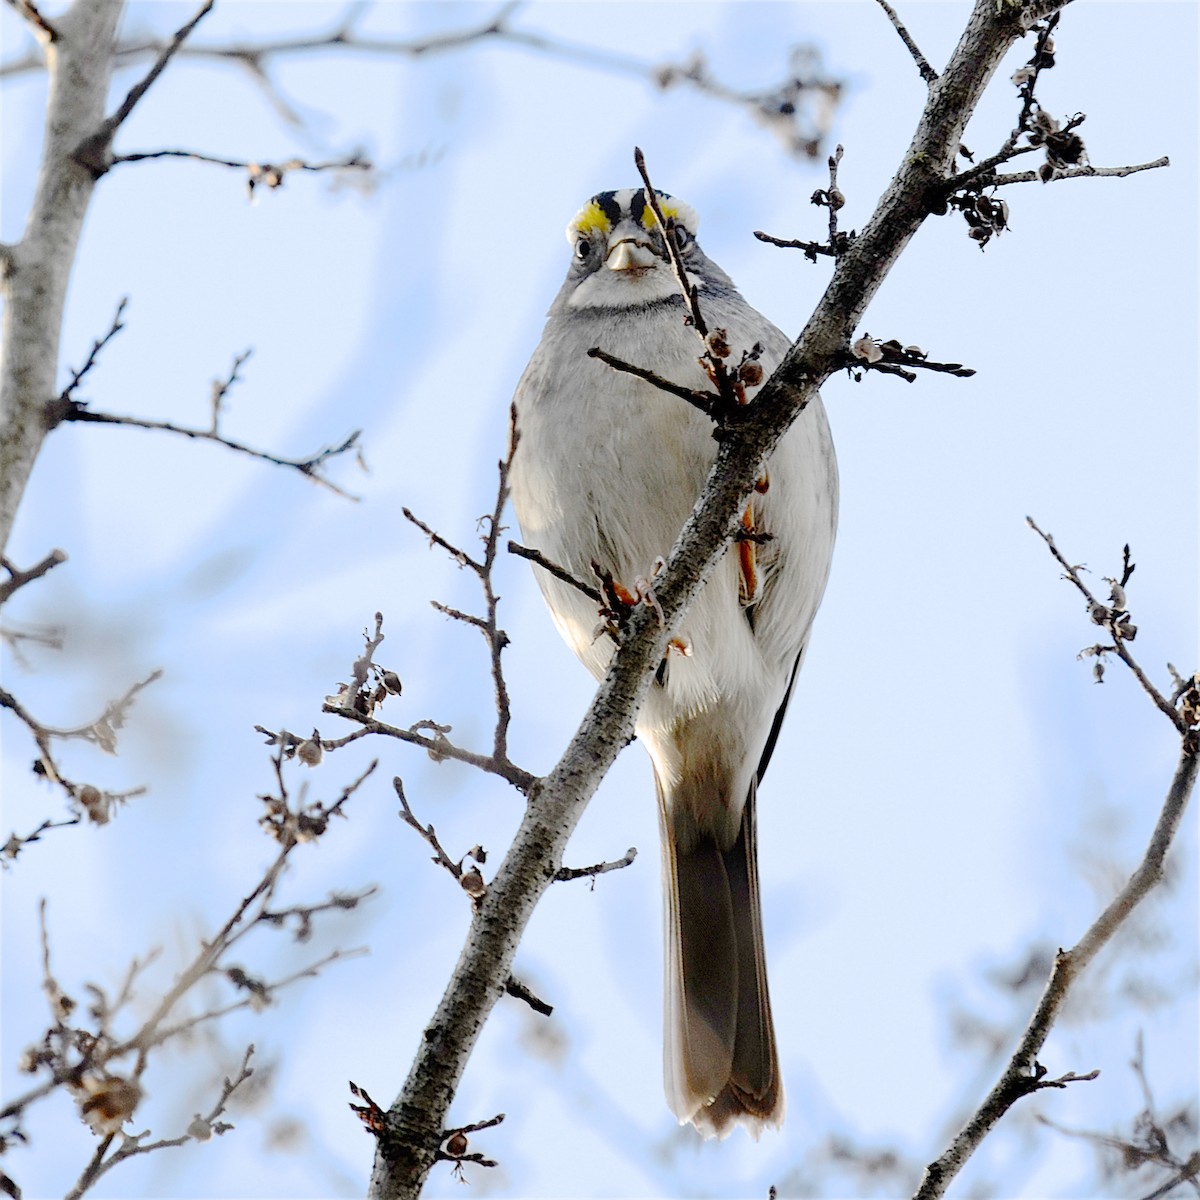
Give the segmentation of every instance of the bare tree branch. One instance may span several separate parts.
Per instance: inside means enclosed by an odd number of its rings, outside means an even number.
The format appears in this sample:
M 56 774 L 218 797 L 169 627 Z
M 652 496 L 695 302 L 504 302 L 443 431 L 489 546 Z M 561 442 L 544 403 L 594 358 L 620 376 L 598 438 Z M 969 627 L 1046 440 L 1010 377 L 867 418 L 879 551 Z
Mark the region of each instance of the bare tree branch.
M 72 379 L 59 395 L 59 404 L 65 404 L 69 402 L 80 384 L 96 365 L 99 355 L 113 338 L 125 328 L 122 318 L 130 299 L 126 296 L 119 301 L 113 318 L 109 328 L 100 338 L 96 339 L 82 367 L 72 371 Z
M 1048 178 L 1043 178 L 1038 172 L 1028 171 L 993 175 L 988 181 L 988 185 L 997 187 L 1037 181 L 1052 182 L 1068 179 L 1102 177 L 1124 177 L 1144 171 L 1170 167 L 1170 160 L 1166 155 L 1152 161 L 1140 164 L 1117 167 L 1094 167 L 1089 164 L 1064 169 L 1055 173 Z
M 346 499 L 357 501 L 357 497 L 323 474 L 325 463 L 358 448 L 361 431 L 355 431 L 339 443 L 329 445 L 305 457 L 290 458 L 262 450 L 226 436 L 215 430 L 184 426 L 170 421 L 100 412 L 72 400 L 58 415 L 58 421 L 119 426 L 171 433 L 194 440 L 213 442 L 238 453 L 285 468 L 294 469 L 317 484 Z
M 599 590 L 545 557 L 540 551 L 522 545 L 510 539 L 507 544 L 508 552 L 534 563 L 561 581 L 575 588 L 598 605 L 604 604 L 604 598 Z
M 914 1200 L 935 1200 L 942 1196 L 959 1170 L 995 1125 L 1018 1100 L 1036 1090 L 1091 1077 L 1070 1073 L 1056 1080 L 1045 1080 L 1046 1069 L 1036 1060 L 1073 984 L 1143 899 L 1163 877 L 1166 858 L 1195 785 L 1200 758 L 1200 729 L 1194 728 L 1161 696 L 1130 656 L 1125 643 L 1133 634 L 1120 634 L 1125 586 L 1134 568 L 1126 546 L 1122 579 L 1110 581 L 1122 607 L 1113 609 L 1099 603 L 1079 577 L 1079 569 L 1066 560 L 1050 537 L 1028 518 L 1029 525 L 1041 536 L 1067 577 L 1087 599 L 1092 621 L 1105 624 L 1114 635 L 1111 651 L 1121 656 L 1158 708 L 1166 714 L 1182 737 L 1181 756 L 1141 862 L 1071 950 L 1059 950 L 1040 1000 L 1016 1048 L 995 1085 L 943 1154 L 928 1167 Z
M 599 863 L 592 866 L 581 868 L 560 868 L 555 874 L 554 878 L 556 882 L 563 882 L 586 878 L 590 878 L 594 887 L 595 880 L 599 875 L 631 866 L 636 858 L 637 854 L 637 849 L 631 846 L 620 860 Z
M 231 951 L 256 929 L 294 925 L 301 941 L 314 913 L 352 909 L 375 890 L 339 894 L 324 902 L 276 909 L 270 905 L 285 865 L 297 846 L 320 838 L 374 769 L 375 762 L 347 786 L 332 804 L 292 801 L 282 770 L 284 747 L 280 745 L 274 758 L 279 794 L 262 798 L 268 809 L 260 824 L 281 846 L 259 879 L 216 933 L 202 941 L 195 954 L 132 1032 L 120 1037 L 112 1027 L 113 1017 L 130 1003 L 134 980 L 153 956 L 134 962 L 112 1004 L 95 988 L 90 989 L 99 999 L 88 1008 L 97 1028 L 75 1028 L 71 1023 L 80 1007 L 58 984 L 51 969 L 49 936 L 42 907 L 43 988 L 52 1016 L 43 1051 L 33 1059 L 30 1070 L 48 1069 L 50 1077 L 0 1108 L 0 1121 L 19 1117 L 30 1105 L 60 1088 L 67 1088 L 102 1141 L 79 1181 L 87 1187 L 124 1156 L 122 1147 L 129 1144 L 121 1128 L 133 1115 L 141 1098 L 141 1080 L 152 1050 L 204 1024 L 243 1009 L 260 1010 L 272 1002 L 277 991 L 359 951 L 336 950 L 273 982 L 259 979 L 227 961 Z M 177 1019 L 180 1004 L 202 980 L 221 975 L 243 995 L 231 1003 Z M 181 1144 L 176 1138 L 160 1143 L 144 1143 L 144 1149 Z M 124 1137 L 109 1155 L 118 1130 Z M 113 1068 L 132 1057 L 133 1067 Z M 211 1124 L 219 1114 L 215 1111 L 202 1121 Z M 140 1146 L 148 1134 L 131 1139 Z M 188 1137 L 199 1136 L 191 1126 Z
M 593 347 L 587 351 L 588 357 L 597 359 L 616 370 L 635 376 L 670 394 L 674 395 L 696 408 L 706 416 L 713 418 L 719 408 L 721 400 L 720 396 L 714 393 L 703 392 L 676 384 L 653 371 L 627 362 L 610 354 L 598 347 Z
M 1193 728 L 1176 705 L 1162 695 L 1133 657 L 1127 645 L 1136 629 L 1128 624 L 1124 605 L 1123 586 L 1132 570 L 1131 565 L 1121 585 L 1121 603 L 1113 603 L 1111 607 L 1100 602 L 1080 578 L 1079 568 L 1069 563 L 1059 550 L 1052 536 L 1042 531 L 1030 516 L 1025 521 L 1043 540 L 1054 557 L 1063 569 L 1064 575 L 1088 601 L 1089 614 L 1094 623 L 1104 626 L 1113 637 L 1113 646 L 1104 648 L 1106 653 L 1115 653 L 1135 676 L 1155 705 L 1171 722 L 1182 736 L 1187 739 Z M 1129 547 L 1125 546 L 1125 559 L 1129 563 Z

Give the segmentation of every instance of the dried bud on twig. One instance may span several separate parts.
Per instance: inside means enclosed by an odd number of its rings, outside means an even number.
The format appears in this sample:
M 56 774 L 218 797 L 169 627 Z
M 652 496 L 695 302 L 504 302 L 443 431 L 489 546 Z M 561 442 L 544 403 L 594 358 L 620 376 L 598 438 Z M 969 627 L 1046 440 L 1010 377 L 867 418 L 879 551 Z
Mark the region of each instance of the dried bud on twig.
M 715 357 L 721 359 L 727 358 L 732 354 L 732 350 L 727 338 L 727 331 L 722 328 L 711 330 L 706 339 L 706 344 L 708 352 Z
M 481 899 L 486 893 L 486 884 L 477 867 L 473 867 L 464 871 L 460 877 L 460 886 L 475 900 Z
M 213 1135 L 212 1126 L 197 1112 L 189 1124 L 186 1131 L 187 1135 L 198 1141 L 205 1142 L 211 1139 Z
M 297 758 L 304 764 L 310 767 L 315 767 L 320 764 L 323 758 L 323 749 L 318 735 L 314 732 L 314 736 L 299 743 L 296 747 L 295 753 Z
M 764 375 L 762 366 L 756 361 L 752 359 L 748 359 L 738 367 L 738 381 L 748 387 L 756 387 L 762 383 Z
M 76 792 L 76 798 L 90 821 L 97 826 L 102 826 L 108 823 L 111 817 L 111 807 L 108 797 L 93 785 L 87 784 L 78 788 Z
M 86 1124 L 99 1136 L 104 1137 L 120 1132 L 122 1126 L 133 1114 L 142 1096 L 141 1088 L 137 1083 L 117 1076 L 104 1076 L 84 1075 L 80 1082 L 77 1094 L 81 1115 Z
M 855 357 L 862 359 L 870 363 L 878 362 L 883 358 L 883 354 L 876 342 L 867 333 L 851 344 L 851 350 Z

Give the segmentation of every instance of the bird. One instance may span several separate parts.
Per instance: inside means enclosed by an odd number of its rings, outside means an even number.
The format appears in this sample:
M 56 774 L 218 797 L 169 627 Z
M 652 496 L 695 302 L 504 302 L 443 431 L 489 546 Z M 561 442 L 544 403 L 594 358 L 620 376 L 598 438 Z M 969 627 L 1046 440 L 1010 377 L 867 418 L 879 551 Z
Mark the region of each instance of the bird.
M 838 475 L 830 428 L 820 397 L 816 394 L 773 451 L 742 521 L 751 535 L 728 548 L 674 635 L 634 725 L 652 761 L 661 837 L 665 923 L 664 1064 L 666 1100 L 682 1126 L 690 1122 L 703 1137 L 723 1137 L 740 1124 L 754 1137 L 783 1121 L 785 1101 L 768 988 L 757 858 L 757 793 L 775 744 L 830 569 L 837 521 Z M 607 576 L 622 595 L 637 600 L 667 556 L 698 499 L 717 452 L 710 417 L 652 382 L 588 356 L 593 347 L 685 388 L 712 391 L 712 375 L 668 255 L 667 234 L 644 187 L 599 192 L 580 209 L 566 229 L 572 261 L 514 397 L 515 433 L 509 483 L 524 542 L 578 581 Z M 697 216 L 689 204 L 654 190 L 664 220 L 673 233 L 703 317 L 730 365 L 756 360 L 763 370 L 740 372 L 752 384 L 768 377 L 790 348 L 790 339 L 750 305 L 696 241 Z M 616 647 L 592 597 L 544 567 L 534 566 L 540 588 L 558 631 L 594 677 L 602 678 Z M 744 398 L 751 406 L 758 387 L 747 385 Z

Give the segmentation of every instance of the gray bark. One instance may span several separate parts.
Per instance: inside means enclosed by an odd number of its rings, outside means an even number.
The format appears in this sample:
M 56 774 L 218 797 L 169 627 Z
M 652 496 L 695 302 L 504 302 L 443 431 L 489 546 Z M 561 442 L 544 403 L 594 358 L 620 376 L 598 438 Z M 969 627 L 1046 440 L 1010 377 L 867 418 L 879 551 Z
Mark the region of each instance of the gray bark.
M 19 505 L 43 441 L 51 425 L 47 406 L 55 396 L 60 337 L 69 281 L 86 212 L 96 181 L 92 171 L 75 160 L 74 153 L 103 123 L 112 67 L 111 47 L 124 0 L 78 0 L 68 12 L 54 20 L 55 37 L 45 45 L 49 87 L 43 155 L 34 198 L 21 241 L 5 248 L 1 285 L 5 301 L 2 362 L 0 366 L 0 555 L 5 552 Z

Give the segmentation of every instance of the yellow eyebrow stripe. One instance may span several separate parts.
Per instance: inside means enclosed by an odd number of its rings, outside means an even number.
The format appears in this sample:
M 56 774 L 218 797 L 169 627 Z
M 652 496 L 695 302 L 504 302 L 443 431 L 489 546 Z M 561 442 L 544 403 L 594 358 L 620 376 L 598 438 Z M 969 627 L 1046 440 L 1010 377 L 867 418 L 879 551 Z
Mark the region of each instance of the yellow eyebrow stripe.
M 572 227 L 581 234 L 594 234 L 598 233 L 606 235 L 612 230 L 611 222 L 599 204 L 594 199 L 580 211 Z

